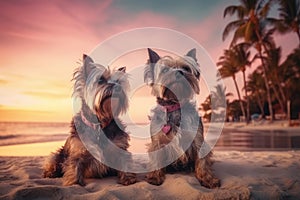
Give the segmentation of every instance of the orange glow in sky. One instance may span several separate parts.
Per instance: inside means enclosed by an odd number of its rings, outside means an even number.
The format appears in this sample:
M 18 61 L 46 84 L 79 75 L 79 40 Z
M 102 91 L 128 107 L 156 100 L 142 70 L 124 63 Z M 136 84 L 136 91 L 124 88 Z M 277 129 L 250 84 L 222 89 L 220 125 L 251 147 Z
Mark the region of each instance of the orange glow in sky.
M 77 62 L 82 58 L 82 54 L 91 52 L 98 44 L 115 34 L 134 28 L 151 27 L 162 27 L 177 30 L 193 38 L 205 48 L 215 63 L 221 55 L 224 49 L 228 47 L 229 39 L 223 42 L 221 37 L 224 28 L 230 19 L 223 19 L 222 13 L 226 6 L 236 4 L 235 0 L 225 1 L 195 1 L 188 5 L 181 3 L 171 3 L 164 6 L 154 0 L 151 6 L 145 1 L 122 1 L 118 0 L 90 1 L 41 1 L 37 0 L 29 1 L 0 1 L 0 28 L 0 121 L 40 121 L 67 122 L 71 120 L 72 114 L 72 74 L 75 68 L 79 66 Z M 154 99 L 149 93 L 149 89 L 143 88 L 132 97 L 129 114 L 134 122 L 144 122 L 147 118 L 150 108 L 155 104 Z M 295 46 L 296 35 L 289 35 L 275 38 L 282 46 L 285 57 Z M 134 68 L 131 57 L 114 63 L 114 67 L 121 65 L 126 65 L 129 71 Z M 208 93 L 204 83 L 200 83 L 203 91 L 197 98 L 199 104 L 204 100 Z M 229 91 L 235 93 L 231 79 L 225 82 Z M 140 57 L 137 64 L 141 64 L 146 61 L 146 55 Z M 187 6 L 184 10 L 179 8 Z

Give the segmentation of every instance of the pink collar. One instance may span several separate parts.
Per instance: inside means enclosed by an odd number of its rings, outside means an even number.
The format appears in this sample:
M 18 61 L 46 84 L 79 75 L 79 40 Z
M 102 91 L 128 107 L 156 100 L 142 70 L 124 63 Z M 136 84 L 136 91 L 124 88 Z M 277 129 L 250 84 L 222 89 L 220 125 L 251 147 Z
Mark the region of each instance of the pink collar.
M 84 123 L 91 128 L 95 130 L 98 130 L 98 127 L 102 125 L 101 124 L 100 122 L 98 123 L 93 123 L 88 120 L 84 115 L 82 111 L 81 114 L 81 118 Z
M 167 112 L 168 113 L 176 111 L 180 109 L 180 104 L 178 103 L 173 105 L 168 105 L 162 106 L 163 111 Z M 166 134 L 166 135 L 170 132 L 172 128 L 170 124 L 166 124 L 162 127 L 161 131 L 162 129 L 162 132 Z
M 162 106 L 164 110 L 164 111 L 168 112 L 172 112 L 180 109 L 180 104 L 178 103 L 173 105 L 168 105 Z

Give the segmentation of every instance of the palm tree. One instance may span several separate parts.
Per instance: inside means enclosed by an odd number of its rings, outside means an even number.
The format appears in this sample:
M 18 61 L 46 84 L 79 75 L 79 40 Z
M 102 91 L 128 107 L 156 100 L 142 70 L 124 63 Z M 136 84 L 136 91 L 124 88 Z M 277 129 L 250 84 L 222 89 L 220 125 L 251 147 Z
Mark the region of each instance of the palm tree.
M 211 103 L 211 95 L 208 95 L 203 103 L 202 103 L 200 108 L 199 109 L 199 110 L 203 110 L 204 112 L 203 118 L 207 120 L 207 121 L 211 121 L 212 110 Z
M 279 4 L 280 7 L 278 8 L 279 14 L 279 19 L 275 19 L 277 30 L 281 33 L 295 32 L 297 34 L 299 41 L 299 45 L 300 43 L 300 1 L 298 0 L 277 0 Z
M 248 76 L 247 86 L 246 90 L 250 92 L 250 96 L 256 101 L 259 108 L 261 112 L 263 118 L 265 117 L 264 108 L 264 104 L 266 100 L 265 95 L 266 91 L 264 83 L 264 78 L 263 80 L 262 73 L 258 70 L 260 69 L 256 69 L 253 73 Z
M 274 46 L 274 42 L 271 36 L 274 31 L 273 29 L 269 30 L 266 29 L 267 25 L 275 20 L 267 17 L 269 11 L 271 6 L 272 1 L 256 0 L 240 0 L 240 5 L 235 5 L 226 7 L 224 11 L 224 18 L 229 14 L 231 16 L 237 14 L 238 19 L 229 23 L 225 28 L 223 34 L 223 40 L 225 40 L 228 35 L 231 31 L 234 31 L 233 40 L 232 38 L 231 46 L 235 44 L 238 40 L 243 39 L 245 42 L 252 43 L 258 52 L 262 63 L 264 76 L 264 81 L 266 86 L 268 103 L 271 117 L 271 123 L 273 120 L 273 111 L 270 91 L 269 82 L 266 75 L 267 69 L 266 65 L 263 58 L 263 48 L 266 53 L 270 46 Z
M 300 112 L 300 86 L 299 88 L 300 82 L 300 48 L 296 48 L 292 53 L 288 55 L 287 59 L 284 61 L 280 67 L 280 73 L 284 76 L 283 81 L 284 89 L 287 100 L 291 100 L 291 104 L 292 118 L 297 118 Z
M 250 108 L 248 94 L 246 88 L 247 88 L 246 75 L 246 67 L 251 65 L 251 62 L 249 61 L 250 57 L 250 51 L 248 51 L 250 46 L 250 44 L 246 43 L 242 43 L 235 45 L 233 48 L 236 54 L 236 57 L 239 68 L 243 75 L 243 79 L 245 95 L 247 104 L 246 121 L 248 124 L 250 120 Z
M 240 101 L 238 100 L 233 100 L 233 101 L 229 103 L 228 108 L 228 115 L 231 116 L 232 116 L 233 120 L 234 121 L 239 120 L 240 116 L 242 113 L 240 105 Z
M 277 100 L 280 106 L 282 111 L 286 114 L 286 106 L 285 108 L 286 102 L 286 98 L 282 87 L 283 85 L 283 73 L 279 72 L 281 71 L 280 66 L 281 50 L 280 46 L 279 48 L 276 48 L 270 49 L 268 55 L 270 55 L 264 59 L 266 59 L 266 63 L 268 67 L 268 74 L 267 72 L 268 78 L 271 84 L 270 85 L 273 90 L 275 97 Z
M 211 94 L 212 102 L 216 105 L 214 106 L 212 105 L 213 109 L 215 107 L 216 109 L 220 108 L 224 110 L 225 114 L 225 116 L 223 115 L 221 115 L 221 117 L 228 121 L 228 109 L 229 101 L 226 97 L 233 96 L 233 94 L 229 92 L 227 94 L 226 89 L 225 85 L 224 87 L 220 84 L 218 84 L 215 88 L 216 91 L 212 91 L 212 96 Z
M 238 85 L 236 79 L 236 72 L 237 74 L 240 70 L 240 65 L 238 62 L 237 55 L 234 49 L 232 47 L 231 49 L 225 50 L 224 51 L 224 55 L 219 58 L 219 62 L 216 64 L 219 66 L 221 66 L 221 68 L 219 68 L 219 74 L 216 76 L 219 76 L 219 78 L 227 78 L 231 77 L 234 83 L 236 89 L 242 112 L 244 118 L 246 119 L 246 116 L 244 107 L 242 102 L 240 93 Z
M 226 94 L 226 87 L 224 87 L 220 84 L 219 84 L 215 86 L 215 91 L 212 91 L 211 95 L 212 101 L 215 105 L 212 105 L 213 109 L 224 108 L 226 108 L 226 95 L 229 95 L 229 93 Z

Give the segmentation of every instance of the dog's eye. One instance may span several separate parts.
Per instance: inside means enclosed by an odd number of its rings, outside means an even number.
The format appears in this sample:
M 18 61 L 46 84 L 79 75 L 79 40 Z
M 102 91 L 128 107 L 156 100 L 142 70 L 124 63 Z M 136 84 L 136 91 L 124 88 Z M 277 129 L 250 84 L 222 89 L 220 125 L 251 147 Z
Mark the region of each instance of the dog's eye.
M 191 69 L 187 66 L 184 66 L 182 69 L 187 72 L 191 73 Z
M 161 72 L 164 73 L 168 72 L 170 70 L 166 67 L 164 68 L 163 68 Z
M 99 77 L 98 84 L 102 84 L 105 83 L 105 79 L 101 77 L 100 79 Z

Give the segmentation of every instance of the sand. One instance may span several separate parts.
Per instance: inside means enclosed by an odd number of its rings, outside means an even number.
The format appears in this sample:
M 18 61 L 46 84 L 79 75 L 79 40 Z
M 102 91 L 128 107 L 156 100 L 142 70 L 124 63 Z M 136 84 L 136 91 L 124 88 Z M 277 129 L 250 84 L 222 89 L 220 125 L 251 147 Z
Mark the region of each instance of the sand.
M 154 186 L 147 183 L 144 179 L 145 174 L 138 174 L 138 183 L 128 186 L 123 186 L 117 183 L 117 177 L 109 177 L 101 179 L 86 179 L 87 185 L 83 187 L 78 185 L 68 186 L 62 186 L 62 178 L 42 178 L 42 168 L 43 164 L 50 152 L 55 150 L 62 145 L 65 141 L 45 142 L 4 146 L 0 146 L 0 199 L 114 199 L 206 199 L 300 199 L 300 150 L 294 151 L 257 151 L 245 152 L 224 150 L 226 151 L 215 151 L 214 154 L 215 163 L 213 167 L 216 174 L 221 180 L 221 187 L 216 189 L 209 189 L 202 187 L 192 173 L 183 173 L 167 174 L 165 182 L 160 186 Z M 227 123 L 224 128 L 228 130 L 245 130 L 257 132 L 267 130 L 281 130 L 300 133 L 300 127 L 287 127 L 285 122 L 278 122 L 271 124 L 263 120 L 260 124 L 251 124 L 246 126 L 245 123 Z M 138 148 L 138 152 L 144 150 Z
M 65 141 L 56 141 L 54 142 L 46 142 L 36 143 L 22 144 L 14 145 L 0 146 L 0 156 L 47 156 L 52 152 L 64 145 Z
M 221 187 L 217 189 L 208 189 L 200 185 L 193 174 L 181 173 L 171 174 L 167 174 L 165 182 L 160 186 L 153 186 L 144 181 L 144 173 L 138 176 L 139 182 L 129 186 L 123 186 L 117 183 L 117 177 L 109 177 L 101 179 L 89 179 L 86 186 L 82 187 L 78 185 L 68 186 L 62 186 L 62 182 L 61 178 L 42 178 L 42 165 L 46 158 L 45 156 L 24 157 L 9 157 L 11 156 L 0 157 L 0 199 L 300 199 L 300 151 L 270 152 L 265 151 L 261 152 L 216 151 L 214 157 L 216 161 L 214 165 L 214 169 L 217 175 L 221 180 Z

